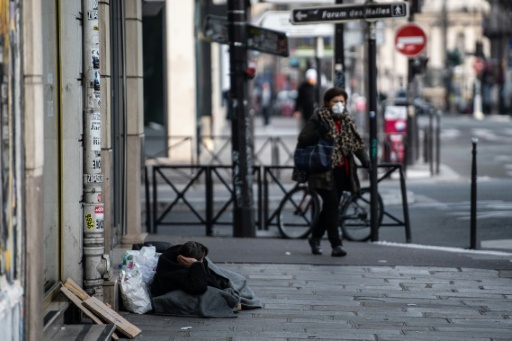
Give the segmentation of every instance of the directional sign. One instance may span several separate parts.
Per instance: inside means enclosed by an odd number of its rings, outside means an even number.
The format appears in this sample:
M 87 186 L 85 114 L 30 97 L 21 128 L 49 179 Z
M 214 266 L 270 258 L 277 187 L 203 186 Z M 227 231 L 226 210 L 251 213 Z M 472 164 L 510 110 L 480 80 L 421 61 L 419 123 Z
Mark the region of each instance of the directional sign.
M 247 25 L 248 35 L 248 47 L 251 49 L 266 53 L 287 57 L 289 56 L 288 45 L 288 38 L 285 33 L 251 25 Z
M 289 57 L 288 42 L 288 38 L 286 34 L 282 32 L 268 29 L 251 25 L 247 25 L 248 43 L 248 48 L 253 50 L 285 57 Z M 222 17 L 208 15 L 206 18 L 203 33 L 206 40 L 212 42 L 223 44 L 229 44 L 228 25 L 228 20 Z
M 409 23 L 400 27 L 397 31 L 395 37 L 395 45 L 398 51 L 403 54 L 409 57 L 414 57 L 421 53 L 424 49 L 427 42 L 427 38 L 425 33 L 423 29 L 419 26 L 413 23 Z
M 286 33 L 288 37 L 314 37 L 333 36 L 334 32 L 334 25 L 330 24 L 292 25 L 290 22 L 290 11 L 266 11 L 257 23 L 259 26 L 270 29 L 281 31 Z
M 291 24 L 331 23 L 340 23 L 358 20 L 374 21 L 388 19 L 396 19 L 408 17 L 408 2 L 395 2 L 393 3 L 369 3 L 358 5 L 341 5 L 325 7 L 316 7 L 292 9 L 291 14 Z

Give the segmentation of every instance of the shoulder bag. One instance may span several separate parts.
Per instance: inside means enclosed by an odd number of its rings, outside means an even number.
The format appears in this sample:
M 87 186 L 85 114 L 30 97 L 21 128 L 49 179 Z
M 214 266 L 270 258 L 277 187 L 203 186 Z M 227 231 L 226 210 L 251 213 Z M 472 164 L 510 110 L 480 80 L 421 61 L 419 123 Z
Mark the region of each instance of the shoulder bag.
M 314 145 L 302 147 L 296 147 L 294 154 L 294 162 L 297 169 L 309 172 L 320 172 L 329 170 L 331 168 L 332 160 L 332 156 L 334 148 L 334 140 L 324 138 L 320 138 L 316 144 Z

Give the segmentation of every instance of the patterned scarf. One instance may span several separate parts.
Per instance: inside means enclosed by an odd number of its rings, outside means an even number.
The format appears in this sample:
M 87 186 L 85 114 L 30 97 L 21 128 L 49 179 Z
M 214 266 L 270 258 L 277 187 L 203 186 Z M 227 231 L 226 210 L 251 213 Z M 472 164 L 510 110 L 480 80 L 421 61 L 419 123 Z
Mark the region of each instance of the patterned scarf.
M 357 130 L 355 123 L 346 111 L 342 114 L 334 114 L 330 108 L 323 107 L 318 110 L 318 113 L 321 123 L 327 123 L 329 130 L 326 135 L 336 141 L 333 153 L 333 158 L 332 167 L 335 167 L 343 162 L 345 157 L 350 155 L 354 152 L 359 150 L 364 149 L 364 143 Z M 339 134 L 334 119 L 341 119 L 341 126 Z

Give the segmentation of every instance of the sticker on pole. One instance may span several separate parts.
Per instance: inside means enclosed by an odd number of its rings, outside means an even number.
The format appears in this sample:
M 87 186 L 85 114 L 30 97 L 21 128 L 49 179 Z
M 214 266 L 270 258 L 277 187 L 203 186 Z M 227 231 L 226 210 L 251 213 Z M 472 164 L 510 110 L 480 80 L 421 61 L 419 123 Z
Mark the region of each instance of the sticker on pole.
M 395 40 L 395 44 L 397 51 L 409 57 L 414 57 L 420 54 L 425 49 L 427 41 L 426 35 L 423 29 L 419 26 L 413 23 L 409 23 L 400 27 L 396 33 Z

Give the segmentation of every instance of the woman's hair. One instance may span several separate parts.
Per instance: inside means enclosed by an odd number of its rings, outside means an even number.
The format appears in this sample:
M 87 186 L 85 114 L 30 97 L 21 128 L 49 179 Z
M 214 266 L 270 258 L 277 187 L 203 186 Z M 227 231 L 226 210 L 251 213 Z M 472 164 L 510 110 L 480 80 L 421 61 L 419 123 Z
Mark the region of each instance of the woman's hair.
M 346 91 L 340 88 L 334 87 L 329 89 L 324 93 L 324 95 L 323 100 L 325 105 L 329 103 L 331 99 L 340 95 L 344 97 L 345 101 L 347 101 L 348 97 L 348 95 Z
M 179 254 L 185 257 L 194 258 L 198 260 L 203 260 L 208 254 L 208 248 L 202 244 L 197 242 L 192 241 L 188 241 L 182 245 L 180 249 Z

